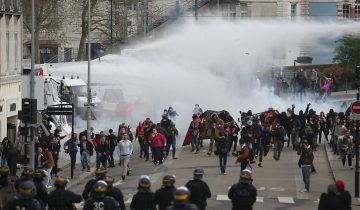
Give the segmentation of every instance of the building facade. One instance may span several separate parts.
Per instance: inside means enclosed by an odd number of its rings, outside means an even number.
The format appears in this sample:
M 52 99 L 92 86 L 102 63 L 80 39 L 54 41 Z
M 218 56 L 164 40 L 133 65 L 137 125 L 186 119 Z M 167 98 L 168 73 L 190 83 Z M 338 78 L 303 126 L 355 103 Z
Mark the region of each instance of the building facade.
M 21 108 L 20 75 L 22 68 L 22 35 L 23 31 L 22 28 L 23 24 L 22 13 L 22 0 L 0 0 L 0 141 L 7 135 L 11 140 L 15 140 L 16 136 L 16 131 L 18 123 L 17 116 L 18 112 Z

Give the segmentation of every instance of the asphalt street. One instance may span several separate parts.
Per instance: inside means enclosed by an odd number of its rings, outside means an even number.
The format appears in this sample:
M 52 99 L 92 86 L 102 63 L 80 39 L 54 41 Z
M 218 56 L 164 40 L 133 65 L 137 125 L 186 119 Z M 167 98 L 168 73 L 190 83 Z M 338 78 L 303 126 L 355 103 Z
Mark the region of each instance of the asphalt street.
M 253 183 L 258 190 L 258 197 L 253 209 L 267 209 L 271 210 L 292 209 L 317 209 L 319 196 L 322 192 L 326 191 L 328 184 L 333 182 L 332 175 L 326 155 L 324 145 L 320 145 L 315 154 L 314 164 L 318 173 L 311 175 L 311 186 L 310 193 L 303 193 L 299 192 L 304 188 L 301 171 L 297 164 L 299 156 L 290 148 L 285 147 L 280 160 L 276 162 L 272 157 L 272 151 L 264 158 L 263 167 L 258 167 L 257 163 L 252 165 L 253 169 Z M 176 174 L 176 186 L 183 186 L 187 181 L 191 179 L 194 168 L 201 167 L 205 170 L 204 180 L 208 183 L 212 193 L 212 197 L 208 201 L 208 205 L 207 209 L 212 210 L 231 209 L 231 203 L 227 197 L 227 193 L 230 186 L 238 181 L 240 172 L 240 166 L 235 163 L 235 157 L 229 156 L 228 160 L 227 175 L 221 175 L 218 164 L 218 157 L 214 155 L 208 156 L 206 153 L 207 143 L 199 154 L 190 153 L 190 147 L 178 148 L 177 152 L 178 160 L 169 159 L 162 165 L 156 166 L 151 162 L 139 158 L 138 142 L 134 142 L 135 150 L 131 163 L 132 174 L 123 181 L 121 179 L 121 169 L 118 165 L 114 168 L 108 169 L 108 175 L 115 178 L 115 186 L 121 189 L 124 195 L 127 207 L 129 206 L 132 196 L 136 191 L 139 176 L 145 174 L 150 176 L 152 183 L 153 192 L 161 186 L 162 177 L 167 174 Z M 94 166 L 91 172 L 81 172 L 79 164 L 75 170 L 75 177 L 71 180 L 70 189 L 75 192 L 81 194 L 84 186 L 89 179 L 93 177 Z M 69 176 L 69 168 L 65 168 L 61 175 Z M 77 205 L 78 209 L 82 209 L 83 203 Z

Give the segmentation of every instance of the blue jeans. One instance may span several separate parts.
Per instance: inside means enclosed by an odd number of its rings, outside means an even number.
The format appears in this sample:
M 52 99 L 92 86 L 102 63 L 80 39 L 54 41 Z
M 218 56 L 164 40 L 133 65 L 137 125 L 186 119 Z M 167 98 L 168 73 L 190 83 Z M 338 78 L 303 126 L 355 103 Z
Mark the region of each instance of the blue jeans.
M 222 173 L 225 173 L 226 169 L 227 159 L 227 153 L 223 154 L 219 154 L 220 169 Z
M 311 169 L 311 165 L 302 165 L 301 167 L 302 169 L 303 181 L 305 185 L 305 189 L 308 191 L 310 191 L 310 179 Z
M 0 166 L 3 167 L 7 167 L 8 166 L 7 162 L 5 158 L 1 158 Z
M 192 133 L 191 138 L 191 146 L 192 150 L 191 148 L 192 151 L 196 149 L 196 151 L 199 151 L 199 145 L 198 136 L 198 132 L 196 131 Z
M 85 169 L 85 167 L 88 169 L 90 169 L 90 161 L 91 159 L 90 154 L 83 152 L 81 155 L 81 162 L 84 169 Z
M 173 159 L 175 157 L 176 149 L 176 137 L 172 137 L 166 144 L 166 155 L 167 157 L 170 149 L 171 146 L 172 150 L 172 155 Z

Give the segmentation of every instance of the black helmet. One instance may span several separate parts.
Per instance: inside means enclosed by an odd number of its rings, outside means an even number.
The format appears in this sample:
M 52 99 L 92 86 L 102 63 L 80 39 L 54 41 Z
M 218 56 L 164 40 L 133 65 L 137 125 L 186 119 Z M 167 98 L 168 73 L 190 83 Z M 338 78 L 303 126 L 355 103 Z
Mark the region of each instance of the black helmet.
M 111 176 L 107 176 L 102 180 L 106 182 L 108 186 L 112 186 L 114 182 L 114 178 L 110 177 Z
M 140 176 L 140 178 L 138 184 L 138 188 L 143 189 L 150 189 L 151 185 L 151 182 L 149 176 L 145 175 L 144 175 Z
M 190 192 L 187 187 L 182 186 L 182 187 L 177 188 L 174 194 L 174 203 L 177 204 L 182 204 L 188 201 L 189 198 L 191 193 Z
M 202 178 L 204 174 L 204 170 L 201 168 L 196 168 L 193 173 L 194 177 L 194 179 L 202 179 Z
M 54 184 L 56 188 L 64 188 L 68 182 L 69 181 L 65 178 L 61 176 L 56 176 L 54 179 Z
M 104 196 L 108 189 L 108 186 L 106 182 L 102 180 L 98 180 L 100 181 L 97 181 L 93 187 L 93 192 L 94 196 L 99 197 Z
M 36 189 L 33 182 L 31 181 L 23 181 L 25 182 L 21 182 L 18 189 L 18 195 L 20 199 L 30 199 L 34 197 L 36 193 Z
M 21 174 L 21 179 L 24 180 L 28 180 L 33 179 L 34 173 L 33 169 L 28 167 L 25 167 Z
M 240 178 L 240 182 L 243 183 L 251 183 L 252 181 L 252 174 L 251 170 L 247 169 L 244 169 L 241 173 Z
M 106 174 L 107 173 L 106 168 L 102 167 L 97 167 L 95 171 L 95 175 L 96 179 L 101 180 L 105 178 Z
M 163 185 L 167 186 L 171 186 L 174 185 L 176 178 L 176 176 L 174 175 L 165 175 L 163 178 L 163 182 L 162 180 Z
M 33 175 L 34 176 L 34 180 L 37 181 L 43 181 L 43 180 L 45 177 L 46 176 L 44 171 L 39 169 L 35 171 Z
M 3 167 L 0 167 L 0 175 L 6 175 L 6 177 L 9 173 L 9 168 L 5 166 L 1 166 Z

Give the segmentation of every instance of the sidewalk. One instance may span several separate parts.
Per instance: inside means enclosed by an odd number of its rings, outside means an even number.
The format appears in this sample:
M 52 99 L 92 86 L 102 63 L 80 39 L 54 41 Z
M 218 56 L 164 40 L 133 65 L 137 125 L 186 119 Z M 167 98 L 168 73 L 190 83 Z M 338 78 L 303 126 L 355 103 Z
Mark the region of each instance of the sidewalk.
M 360 199 L 358 198 L 354 198 L 355 188 L 355 159 L 353 159 L 353 163 L 354 169 L 350 169 L 346 161 L 345 167 L 342 166 L 342 163 L 339 155 L 335 155 L 331 152 L 331 148 L 325 140 L 325 147 L 328 160 L 331 168 L 331 172 L 335 182 L 340 179 L 344 181 L 346 190 L 349 191 L 352 196 L 352 203 L 353 205 L 360 206 Z M 324 189 L 325 193 L 326 189 Z

